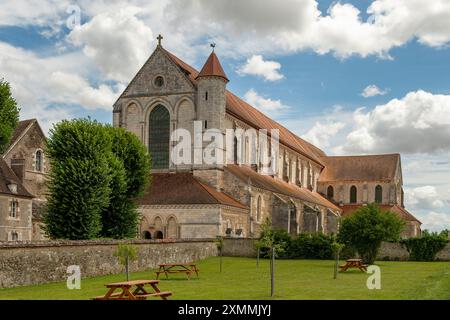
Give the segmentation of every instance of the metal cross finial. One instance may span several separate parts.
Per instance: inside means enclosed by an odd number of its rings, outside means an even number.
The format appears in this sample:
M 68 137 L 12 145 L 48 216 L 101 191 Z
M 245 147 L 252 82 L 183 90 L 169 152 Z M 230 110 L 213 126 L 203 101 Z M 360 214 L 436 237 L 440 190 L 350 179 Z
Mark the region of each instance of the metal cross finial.
M 216 44 L 214 42 L 210 44 L 210 48 L 211 46 L 213 50 L 213 52 L 216 46 Z
M 161 46 L 161 41 L 163 38 L 161 34 L 159 34 L 157 38 L 158 42 L 158 45 Z

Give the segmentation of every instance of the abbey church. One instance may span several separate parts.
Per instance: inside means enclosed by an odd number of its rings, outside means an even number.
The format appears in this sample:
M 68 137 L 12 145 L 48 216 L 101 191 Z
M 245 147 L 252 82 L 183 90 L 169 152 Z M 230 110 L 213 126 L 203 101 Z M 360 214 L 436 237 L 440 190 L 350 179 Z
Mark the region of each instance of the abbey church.
M 113 111 L 113 125 L 134 132 L 147 147 L 152 157 L 152 183 L 143 196 L 137 200 L 142 218 L 139 231 L 140 238 L 157 239 L 236 237 L 257 237 L 262 223 L 269 217 L 276 228 L 282 228 L 295 235 L 301 232 L 322 232 L 328 234 L 338 232 L 340 217 L 352 214 L 359 206 L 374 202 L 380 203 L 381 208 L 395 212 L 407 222 L 403 236 L 408 237 L 420 235 L 420 222 L 406 210 L 403 203 L 402 173 L 400 154 L 357 156 L 327 156 L 322 150 L 302 139 L 227 90 L 228 79 L 214 50 L 199 72 L 163 48 L 160 36 L 158 46 L 115 103 Z M 235 140 L 232 148 L 242 153 L 244 160 L 234 163 L 179 163 L 173 160 L 172 154 L 178 143 L 170 138 L 179 128 L 193 136 L 191 152 L 187 157 L 193 160 L 199 146 L 193 141 L 212 128 L 224 136 L 227 129 L 279 130 L 279 146 L 276 155 L 268 154 L 275 163 L 276 170 L 267 175 L 260 164 L 248 161 L 252 152 L 261 153 L 259 146 L 246 139 Z M 216 146 L 224 151 L 228 145 Z

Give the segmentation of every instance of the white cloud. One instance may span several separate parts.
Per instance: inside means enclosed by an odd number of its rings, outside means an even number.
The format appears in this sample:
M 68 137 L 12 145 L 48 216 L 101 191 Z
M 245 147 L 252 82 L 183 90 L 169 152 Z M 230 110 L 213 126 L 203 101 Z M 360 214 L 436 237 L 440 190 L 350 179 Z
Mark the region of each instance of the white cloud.
M 389 91 L 385 89 L 385 90 L 380 89 L 378 86 L 374 85 L 370 85 L 366 87 L 361 94 L 362 96 L 366 98 L 375 96 L 380 95 L 384 95 Z
M 312 128 L 308 132 L 301 136 L 304 139 L 316 146 L 320 148 L 326 148 L 330 147 L 331 143 L 331 139 L 332 139 L 345 127 L 345 123 L 341 122 L 328 122 L 326 123 L 316 122 Z
M 245 101 L 262 112 L 270 116 L 279 113 L 289 108 L 282 104 L 281 100 L 273 100 L 269 98 L 265 98 L 257 93 L 254 89 L 251 89 L 245 93 L 244 98 Z
M 246 63 L 238 69 L 238 73 L 244 75 L 246 74 L 259 76 L 264 78 L 266 80 L 271 81 L 275 81 L 280 80 L 285 77 L 279 71 L 281 64 L 275 61 L 264 60 L 261 55 L 253 55 L 251 58 L 247 59 Z
M 102 84 L 94 86 L 89 83 L 87 76 L 93 72 L 89 67 L 85 57 L 78 53 L 63 54 L 57 57 L 50 57 L 42 58 L 29 51 L 0 42 L 0 69 L 4 78 L 10 82 L 13 94 L 21 108 L 21 118 L 38 118 L 45 130 L 51 127 L 52 123 L 68 117 L 73 117 L 76 111 L 74 105 L 79 105 L 78 109 L 83 108 L 88 110 L 101 109 L 110 111 L 113 103 L 123 87 L 119 86 L 112 87 Z
M 366 112 L 364 108 L 357 109 L 353 114 L 354 128 L 347 136 L 346 141 L 340 149 L 345 153 L 401 152 L 406 153 L 430 153 L 444 151 L 450 151 L 450 95 L 434 94 L 420 90 L 409 93 L 401 99 L 394 99 L 383 105 L 378 105 L 371 111 Z
M 68 39 L 76 45 L 83 47 L 83 51 L 86 56 L 92 59 L 99 68 L 111 79 L 123 82 L 129 81 L 149 56 L 151 52 L 150 44 L 153 40 L 153 31 L 135 16 L 141 11 L 135 7 L 129 7 L 114 13 L 104 13 L 97 15 L 90 21 L 76 28 L 69 34 Z
M 407 206 L 416 209 L 436 209 L 444 207 L 444 203 L 441 199 L 440 201 L 438 193 L 434 186 L 422 186 L 418 187 L 409 189 L 405 189 L 405 202 Z
M 418 214 L 417 216 L 419 220 L 423 223 L 421 227 L 423 231 L 424 230 L 426 229 L 432 231 L 439 231 L 446 230 L 444 229 L 450 230 L 450 215 L 448 214 L 443 213 L 439 213 L 431 211 L 425 214 Z

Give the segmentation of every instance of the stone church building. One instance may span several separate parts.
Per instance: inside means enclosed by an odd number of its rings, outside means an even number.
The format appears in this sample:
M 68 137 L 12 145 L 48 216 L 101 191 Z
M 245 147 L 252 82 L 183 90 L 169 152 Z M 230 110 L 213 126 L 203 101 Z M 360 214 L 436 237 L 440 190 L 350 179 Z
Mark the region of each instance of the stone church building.
M 344 157 L 328 157 L 322 150 L 302 139 L 227 90 L 228 79 L 216 55 L 213 51 L 199 72 L 162 47 L 160 38 L 157 47 L 115 103 L 113 110 L 113 126 L 125 128 L 137 135 L 148 148 L 152 157 L 152 184 L 143 196 L 138 199 L 139 210 L 142 215 L 139 232 L 141 238 L 213 238 L 217 236 L 244 237 L 257 236 L 261 225 L 269 216 L 272 220 L 274 227 L 287 229 L 291 234 L 310 232 L 337 233 L 340 217 L 352 213 L 356 207 L 372 202 L 378 202 L 385 208 L 391 209 L 405 219 L 409 225 L 404 236 L 413 236 L 420 233 L 420 222 L 407 212 L 403 205 L 402 173 L 399 154 L 387 155 Z M 224 137 L 227 129 L 240 129 L 247 130 L 252 128 L 257 131 L 279 129 L 279 146 L 276 154 L 266 153 L 276 171 L 268 174 L 259 163 L 249 162 L 252 152 L 263 153 L 262 149 L 246 136 L 234 139 L 231 146 L 214 144 L 214 154 L 232 148 L 245 156 L 237 163 L 177 163 L 171 156 L 178 142 L 171 140 L 171 136 L 177 129 L 183 129 L 195 139 L 213 129 Z M 186 157 L 194 160 L 199 145 L 192 142 L 191 154 Z M 206 145 L 202 142 L 200 149 Z

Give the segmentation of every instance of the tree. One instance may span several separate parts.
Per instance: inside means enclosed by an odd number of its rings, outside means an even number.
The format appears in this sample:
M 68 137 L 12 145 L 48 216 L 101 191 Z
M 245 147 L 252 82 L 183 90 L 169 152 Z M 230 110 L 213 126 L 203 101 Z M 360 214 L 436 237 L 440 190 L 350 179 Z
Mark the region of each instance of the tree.
M 14 130 L 18 123 L 19 119 L 19 112 L 20 110 L 17 106 L 16 100 L 12 97 L 9 83 L 0 78 L 0 154 L 6 151 L 5 149 L 9 144 Z
M 117 250 L 114 255 L 119 259 L 119 263 L 125 267 L 126 279 L 126 281 L 129 281 L 129 262 L 137 259 L 137 250 L 134 246 L 125 244 L 119 244 Z
M 362 206 L 352 215 L 343 219 L 338 236 L 339 242 L 352 247 L 357 251 L 365 263 L 369 264 L 373 264 L 377 256 L 382 241 L 393 241 L 398 240 L 405 224 L 403 220 L 394 213 L 389 211 L 382 211 L 377 204 L 369 204 L 366 206 Z
M 405 246 L 408 251 L 410 255 L 410 260 L 417 261 L 434 261 L 438 252 L 445 248 L 448 242 L 448 230 L 444 230 L 439 233 L 435 232 L 431 232 L 424 230 L 421 235 L 422 236 L 402 240 L 401 244 Z
M 344 247 L 344 245 L 338 242 L 334 241 L 331 245 L 335 256 L 334 273 L 334 279 L 337 279 L 338 270 L 339 262 L 339 256 L 341 251 Z
M 257 244 L 258 247 L 269 249 L 270 265 L 271 290 L 271 297 L 273 297 L 275 293 L 275 259 L 277 255 L 284 251 L 284 247 L 283 244 L 277 243 L 276 236 L 276 232 L 272 228 L 272 222 L 270 218 L 267 218 L 261 226 L 261 236 Z
M 50 238 L 75 240 L 90 239 L 97 237 L 102 229 L 102 213 L 109 204 L 111 191 L 110 187 L 111 179 L 110 159 L 111 155 L 111 139 L 100 123 L 87 119 L 77 119 L 70 121 L 63 121 L 54 126 L 50 133 L 50 138 L 47 143 L 47 154 L 50 159 L 51 169 L 49 187 L 49 195 L 46 212 L 44 218 L 46 232 Z
M 134 237 L 136 234 L 136 229 L 139 222 L 139 215 L 134 204 L 133 199 L 141 194 L 149 184 L 150 158 L 145 147 L 139 140 L 136 135 L 121 128 L 115 128 L 108 126 L 105 129 L 111 137 L 112 145 L 111 154 L 109 161 L 111 172 L 111 181 L 110 183 L 111 193 L 109 206 L 102 212 L 102 221 L 103 227 L 101 233 L 102 237 L 121 239 Z

